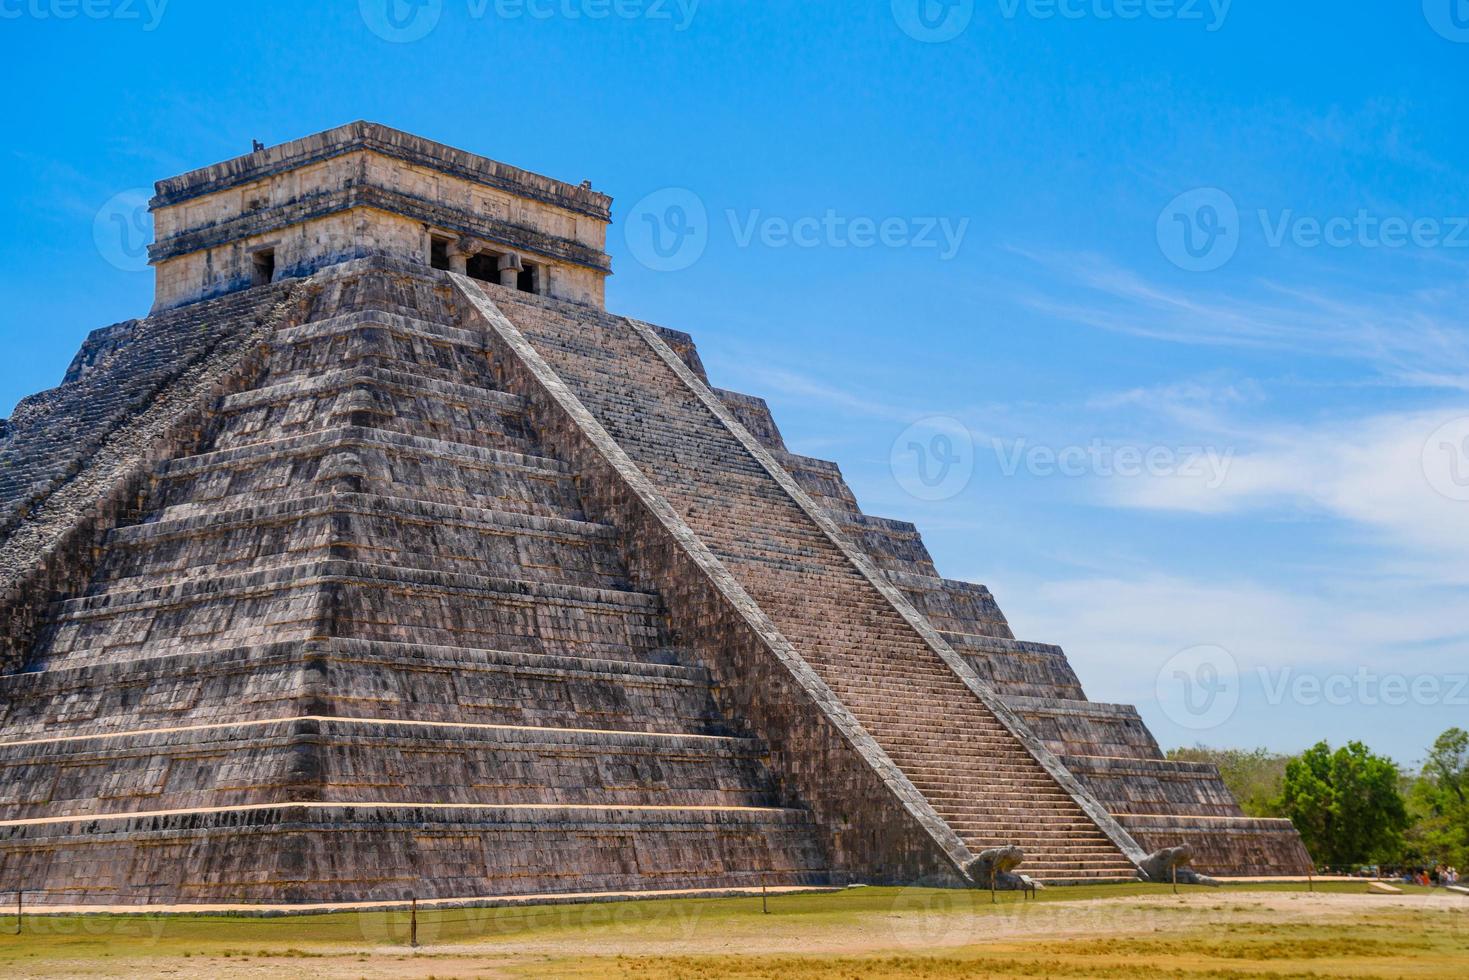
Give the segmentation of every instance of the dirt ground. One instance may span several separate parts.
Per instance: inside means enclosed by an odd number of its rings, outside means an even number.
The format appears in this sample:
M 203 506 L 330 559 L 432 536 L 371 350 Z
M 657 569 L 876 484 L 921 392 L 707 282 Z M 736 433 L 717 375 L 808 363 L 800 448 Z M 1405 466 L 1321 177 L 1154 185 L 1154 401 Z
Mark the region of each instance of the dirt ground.
M 395 911 L 263 919 L 212 917 L 101 917 L 27 918 L 23 936 L 0 936 L 0 973 L 22 977 L 166 976 L 228 978 L 295 976 L 366 977 L 770 977 L 1131 977 L 1469 977 L 1469 898 L 1417 889 L 1401 896 L 1373 896 L 1355 883 L 1309 894 L 1301 887 L 1185 889 L 1177 896 L 1157 886 L 1051 890 L 1032 903 L 1008 894 L 992 905 L 988 893 L 916 889 L 855 889 L 836 894 L 775 896 L 764 914 L 758 897 L 497 909 L 454 909 L 419 913 L 417 950 L 408 945 L 409 915 Z M 13 933 L 14 917 L 0 918 L 0 929 Z

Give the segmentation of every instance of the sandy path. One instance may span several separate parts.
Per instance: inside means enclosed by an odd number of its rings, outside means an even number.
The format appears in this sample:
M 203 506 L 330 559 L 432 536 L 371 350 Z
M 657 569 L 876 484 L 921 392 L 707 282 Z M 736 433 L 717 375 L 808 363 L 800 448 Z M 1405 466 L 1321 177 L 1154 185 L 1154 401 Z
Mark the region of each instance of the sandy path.
M 482 940 L 437 944 L 432 921 L 420 925 L 420 950 L 391 946 L 310 946 L 304 959 L 281 955 L 198 955 L 184 959 L 177 951 L 129 958 L 38 961 L 33 971 L 22 961 L 16 976 L 58 977 L 147 976 L 207 977 L 217 980 L 287 976 L 390 978 L 539 976 L 555 973 L 554 963 L 575 957 L 823 954 L 921 956 L 992 944 L 1000 947 L 1089 938 L 1167 938 L 1168 934 L 1237 930 L 1243 926 L 1323 925 L 1372 919 L 1380 913 L 1401 923 L 1404 911 L 1418 917 L 1425 927 L 1449 929 L 1469 941 L 1469 899 L 1448 894 L 1391 896 L 1265 892 L 1209 892 L 1192 890 L 1181 896 L 1155 895 L 1103 900 L 1022 903 L 1015 895 L 1002 895 L 1000 908 L 991 907 L 987 893 L 972 893 L 973 903 L 937 910 L 930 907 L 932 892 L 899 893 L 888 910 L 782 916 L 778 901 L 768 917 L 753 902 L 750 915 L 703 916 L 685 903 L 670 903 L 668 916 L 619 924 L 616 917 L 581 927 L 570 914 L 564 927 L 522 938 L 497 935 L 493 909 L 464 910 L 467 914 L 484 913 Z

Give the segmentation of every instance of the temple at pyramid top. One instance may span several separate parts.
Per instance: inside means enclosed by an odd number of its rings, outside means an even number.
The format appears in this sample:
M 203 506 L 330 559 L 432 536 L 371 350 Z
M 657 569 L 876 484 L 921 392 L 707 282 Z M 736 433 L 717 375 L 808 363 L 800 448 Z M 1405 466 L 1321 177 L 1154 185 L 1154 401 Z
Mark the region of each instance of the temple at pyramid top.
M 611 262 L 604 249 L 611 199 L 585 183 L 575 186 L 378 124 L 358 121 L 159 181 L 151 205 L 156 235 L 149 257 L 156 270 L 156 310 L 167 309 L 280 279 L 304 276 L 320 268 L 371 253 L 385 254 L 562 300 L 601 307 Z

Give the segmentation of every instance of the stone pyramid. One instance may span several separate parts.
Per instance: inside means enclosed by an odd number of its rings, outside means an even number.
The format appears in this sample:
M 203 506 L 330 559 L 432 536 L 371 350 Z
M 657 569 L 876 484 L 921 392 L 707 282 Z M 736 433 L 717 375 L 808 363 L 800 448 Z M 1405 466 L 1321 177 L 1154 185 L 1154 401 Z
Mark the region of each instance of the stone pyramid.
M 1150 850 L 1189 842 L 1199 869 L 1221 875 L 1302 873 L 1310 864 L 1289 822 L 1245 818 L 1211 767 L 1166 761 L 1133 708 L 1089 702 L 1059 647 L 1016 641 L 987 589 L 940 578 L 913 525 L 862 514 L 835 464 L 790 454 L 762 400 L 711 387 L 690 337 L 603 310 L 608 197 L 370 123 L 356 123 L 158 183 L 155 201 L 157 305 L 151 316 L 94 332 L 57 388 L 23 401 L 0 431 L 0 605 L 7 627 L 0 656 L 0 885 L 55 904 L 281 904 L 580 895 L 915 881 L 967 884 L 965 867 L 985 847 L 1021 845 L 1027 874 L 1046 881 L 1131 880 Z

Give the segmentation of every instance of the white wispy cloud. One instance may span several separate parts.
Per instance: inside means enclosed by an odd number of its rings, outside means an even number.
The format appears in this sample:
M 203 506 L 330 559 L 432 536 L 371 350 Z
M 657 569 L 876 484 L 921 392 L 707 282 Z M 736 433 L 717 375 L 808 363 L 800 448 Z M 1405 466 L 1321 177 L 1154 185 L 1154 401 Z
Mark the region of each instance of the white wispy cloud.
M 1462 439 L 1469 430 L 1469 402 L 1430 411 L 1380 414 L 1312 426 L 1287 425 L 1236 427 L 1233 434 L 1250 441 L 1232 451 L 1224 479 L 1211 484 L 1202 477 L 1179 474 L 1108 480 L 1097 487 L 1105 502 L 1124 507 L 1215 514 L 1291 509 L 1331 517 L 1372 533 L 1372 543 L 1391 560 L 1416 567 L 1433 581 L 1469 583 L 1469 502 L 1469 451 Z
M 1461 263 L 1430 287 L 1376 293 L 1335 285 L 1329 290 L 1268 280 L 1250 282 L 1246 291 L 1211 290 L 1204 285 L 1186 292 L 1163 285 L 1098 256 L 1014 250 L 1072 288 L 1064 290 L 1021 289 L 1016 298 L 1031 309 L 1077 324 L 1172 343 L 1283 351 L 1318 358 L 1350 361 L 1404 384 L 1462 389 L 1469 387 L 1469 334 L 1462 313 L 1469 298 L 1469 276 Z

